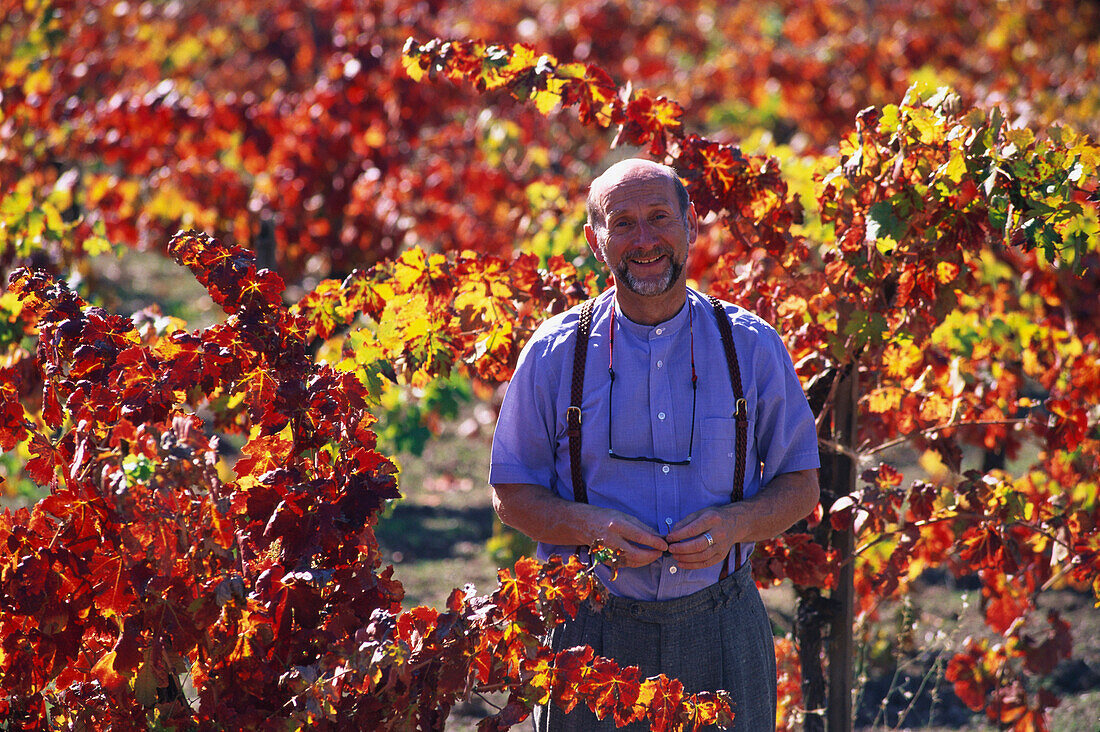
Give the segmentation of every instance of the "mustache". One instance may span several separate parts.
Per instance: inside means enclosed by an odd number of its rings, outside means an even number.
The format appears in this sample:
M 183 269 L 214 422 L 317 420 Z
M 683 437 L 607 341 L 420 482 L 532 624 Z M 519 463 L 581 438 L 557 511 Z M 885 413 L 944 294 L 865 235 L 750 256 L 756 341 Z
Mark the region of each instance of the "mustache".
M 662 246 L 658 246 L 652 248 L 632 250 L 623 254 L 621 259 L 638 260 L 648 260 L 656 258 L 663 255 L 672 259 L 674 254 L 671 248 Z

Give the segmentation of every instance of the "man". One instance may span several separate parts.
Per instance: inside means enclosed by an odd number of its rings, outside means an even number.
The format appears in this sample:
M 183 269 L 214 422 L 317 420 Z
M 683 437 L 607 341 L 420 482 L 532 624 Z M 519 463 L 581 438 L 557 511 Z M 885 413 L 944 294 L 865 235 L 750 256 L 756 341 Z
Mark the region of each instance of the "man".
M 616 578 L 602 565 L 597 574 L 613 595 L 601 613 L 583 607 L 575 619 L 556 628 L 550 640 L 554 650 L 585 644 L 622 665 L 639 665 L 644 678 L 660 673 L 682 680 L 688 692 L 722 689 L 731 692 L 736 730 L 774 730 L 776 694 L 775 658 L 770 625 L 746 560 L 754 541 L 772 538 L 809 513 L 818 502 L 818 455 L 814 421 L 789 356 L 774 329 L 735 305 L 710 300 L 686 286 L 685 260 L 697 236 L 698 218 L 681 181 L 669 167 L 635 158 L 612 166 L 590 185 L 586 239 L 599 260 L 611 270 L 616 285 L 596 298 L 586 315 L 579 306 L 542 324 L 525 348 L 503 402 L 493 444 L 490 473 L 495 507 L 502 521 L 538 540 L 538 557 L 583 551 L 596 542 L 619 552 Z M 537 730 L 615 729 L 610 719 L 599 723 L 585 707 L 567 716 L 551 705 L 534 713 Z M 575 347 L 580 340 L 585 359 L 574 389 Z M 733 343 L 727 352 L 719 318 L 727 318 Z

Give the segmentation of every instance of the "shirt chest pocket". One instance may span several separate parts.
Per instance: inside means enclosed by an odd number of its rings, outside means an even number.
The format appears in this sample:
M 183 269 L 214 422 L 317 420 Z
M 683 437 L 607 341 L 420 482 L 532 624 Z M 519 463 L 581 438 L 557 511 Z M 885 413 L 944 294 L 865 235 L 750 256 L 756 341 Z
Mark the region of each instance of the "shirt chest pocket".
M 701 475 L 701 481 L 711 501 L 718 502 L 728 502 L 733 492 L 736 462 L 738 454 L 737 441 L 737 420 L 733 418 L 709 418 L 702 421 L 703 429 L 700 442 L 701 452 L 699 467 Z M 754 422 L 750 419 L 747 423 L 746 445 L 753 445 Z

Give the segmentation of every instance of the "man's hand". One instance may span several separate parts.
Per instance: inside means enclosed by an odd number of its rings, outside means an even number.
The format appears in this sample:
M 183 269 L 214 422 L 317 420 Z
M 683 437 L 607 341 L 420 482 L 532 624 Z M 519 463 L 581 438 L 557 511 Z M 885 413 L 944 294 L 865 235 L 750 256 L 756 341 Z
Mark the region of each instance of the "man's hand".
M 689 515 L 676 524 L 666 538 L 670 552 L 679 566 L 685 569 L 703 569 L 724 560 L 736 542 L 733 530 L 734 523 L 727 510 L 729 506 L 704 508 Z
M 587 543 L 591 544 L 598 540 L 605 546 L 622 552 L 616 566 L 638 567 L 647 565 L 659 558 L 669 548 L 664 538 L 654 533 L 638 519 L 615 510 L 588 505 L 586 521 L 591 537 Z
M 779 474 L 755 495 L 740 502 L 705 508 L 690 514 L 674 526 L 666 538 L 670 552 L 680 566 L 686 569 L 697 569 L 711 566 L 725 559 L 736 542 L 746 543 L 769 539 L 785 531 L 794 523 L 810 513 L 819 500 L 819 491 L 816 468 Z
M 598 541 L 608 548 L 622 552 L 616 566 L 639 567 L 655 561 L 669 548 L 665 539 L 651 530 L 641 520 L 616 510 L 562 499 L 547 488 L 529 484 L 502 484 L 493 486 L 494 507 L 502 521 L 538 541 L 565 546 L 588 546 Z

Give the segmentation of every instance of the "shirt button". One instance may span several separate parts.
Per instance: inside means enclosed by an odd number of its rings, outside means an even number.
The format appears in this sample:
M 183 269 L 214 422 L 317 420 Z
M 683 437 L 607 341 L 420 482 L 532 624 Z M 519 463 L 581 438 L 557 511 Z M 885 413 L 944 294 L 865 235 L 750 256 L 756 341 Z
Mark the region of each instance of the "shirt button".
M 658 417 L 660 420 L 664 420 L 666 418 L 666 414 L 664 412 L 660 412 L 658 415 Z
M 657 328 L 656 330 L 656 334 L 658 335 L 662 335 L 664 331 L 664 329 L 662 328 Z
M 675 566 L 671 566 L 669 569 L 670 574 L 676 574 L 678 570 L 679 569 Z
M 662 468 L 662 472 L 667 474 L 671 468 L 667 465 L 663 465 Z
M 656 364 L 657 368 L 662 368 L 663 366 L 663 362 L 662 360 L 658 360 Z

